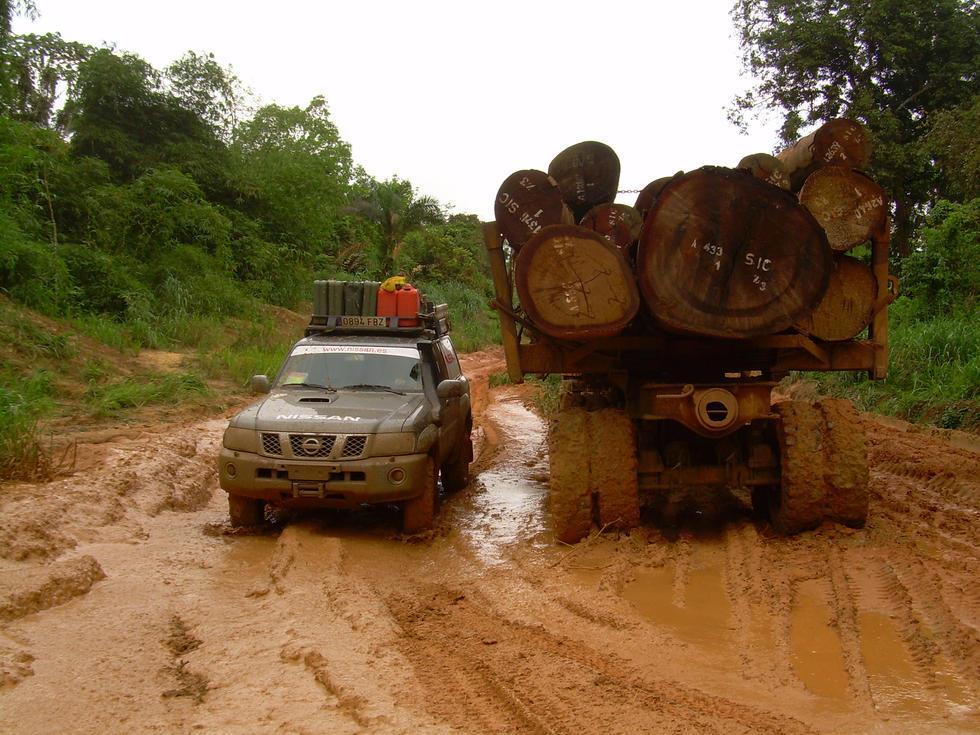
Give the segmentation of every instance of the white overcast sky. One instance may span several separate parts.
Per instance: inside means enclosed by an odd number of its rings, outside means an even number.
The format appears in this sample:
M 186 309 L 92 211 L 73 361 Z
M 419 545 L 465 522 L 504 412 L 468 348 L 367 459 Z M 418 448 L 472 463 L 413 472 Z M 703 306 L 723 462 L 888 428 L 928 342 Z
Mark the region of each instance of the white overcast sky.
M 188 50 L 211 52 L 238 75 L 263 103 L 305 106 L 315 95 L 324 94 L 342 137 L 352 145 L 354 160 L 379 179 L 397 174 L 456 210 L 492 218 L 493 199 L 502 180 L 515 169 L 546 169 L 552 157 L 568 145 L 593 138 L 615 148 L 622 162 L 620 189 L 639 189 L 653 179 L 706 164 L 734 166 L 744 154 L 772 150 L 777 142 L 775 117 L 754 124 L 744 136 L 726 119 L 725 107 L 750 81 L 741 76 L 737 43 L 728 13 L 732 0 L 564 1 L 416 2 L 254 2 L 222 0 L 171 0 L 165 3 L 129 0 L 37 0 L 38 19 L 15 18 L 14 32 L 59 32 L 67 39 L 96 44 L 111 43 L 162 68 Z M 632 205 L 635 194 L 618 199 Z

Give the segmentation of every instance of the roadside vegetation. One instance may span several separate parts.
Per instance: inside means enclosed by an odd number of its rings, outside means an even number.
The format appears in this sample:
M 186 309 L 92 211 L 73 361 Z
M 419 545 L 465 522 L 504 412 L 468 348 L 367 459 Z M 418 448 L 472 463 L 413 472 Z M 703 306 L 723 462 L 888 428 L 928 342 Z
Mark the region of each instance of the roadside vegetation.
M 0 478 L 32 473 L 42 458 L 45 428 L 138 417 L 146 406 L 221 406 L 230 394 L 243 392 L 251 374 L 274 372 L 291 342 L 301 336 L 315 278 L 376 280 L 403 273 L 433 299 L 450 302 L 460 350 L 474 350 L 497 339 L 488 304 L 490 290 L 479 222 L 475 216 L 454 214 L 403 179 L 376 180 L 355 163 L 321 96 L 300 107 L 256 106 L 233 72 L 210 56 L 190 52 L 161 70 L 136 55 L 72 42 L 57 34 L 13 36 L 12 14 L 35 11 L 33 1 L 0 4 L 0 311 L 6 332 L 0 342 Z M 179 366 L 163 369 L 137 361 L 145 349 L 182 354 Z

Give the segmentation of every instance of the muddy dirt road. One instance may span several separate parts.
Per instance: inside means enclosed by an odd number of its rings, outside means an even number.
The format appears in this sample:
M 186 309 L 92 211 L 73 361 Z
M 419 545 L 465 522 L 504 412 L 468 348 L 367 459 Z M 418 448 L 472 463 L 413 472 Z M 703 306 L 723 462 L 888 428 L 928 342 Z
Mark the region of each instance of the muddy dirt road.
M 949 733 L 980 732 L 980 456 L 968 437 L 947 437 L 870 420 L 873 493 L 870 524 L 861 532 L 832 526 L 787 541 L 752 521 L 745 497 L 679 493 L 646 512 L 643 527 L 629 535 L 594 537 L 571 548 L 553 544 L 547 521 L 545 426 L 525 405 L 522 388 L 485 389 L 486 374 L 503 369 L 499 353 L 469 355 L 467 368 L 480 384 L 482 454 L 471 487 L 443 501 L 438 527 L 431 537 L 403 539 L 396 510 L 284 515 L 262 535 L 236 535 L 225 526 L 226 502 L 211 467 L 225 421 L 204 421 L 82 445 L 77 472 L 48 484 L 4 486 L 0 500 L 0 731 L 15 733 L 603 733 Z

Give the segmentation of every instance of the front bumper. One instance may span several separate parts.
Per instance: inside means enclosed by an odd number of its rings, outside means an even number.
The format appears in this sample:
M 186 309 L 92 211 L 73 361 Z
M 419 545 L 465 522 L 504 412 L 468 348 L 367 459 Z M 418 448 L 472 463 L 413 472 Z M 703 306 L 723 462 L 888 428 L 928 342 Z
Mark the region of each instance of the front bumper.
M 218 463 L 220 487 L 228 493 L 266 501 L 277 505 L 334 508 L 350 508 L 367 503 L 387 503 L 411 499 L 421 494 L 427 481 L 427 453 L 340 461 L 286 461 L 222 447 Z M 400 482 L 395 481 L 399 473 L 395 469 L 401 469 L 403 476 Z

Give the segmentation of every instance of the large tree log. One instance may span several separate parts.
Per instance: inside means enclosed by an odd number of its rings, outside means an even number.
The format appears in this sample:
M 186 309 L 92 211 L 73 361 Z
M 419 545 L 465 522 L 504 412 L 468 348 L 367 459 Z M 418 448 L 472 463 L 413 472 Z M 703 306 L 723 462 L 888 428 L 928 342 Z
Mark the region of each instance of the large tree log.
M 496 221 L 500 232 L 516 251 L 534 234 L 546 226 L 554 224 L 573 224 L 572 213 L 565 204 L 556 181 L 546 173 L 535 170 L 521 170 L 510 175 L 499 188 L 494 208 Z
M 747 170 L 756 177 L 782 189 L 790 189 L 790 181 L 785 164 L 776 157 L 766 153 L 757 153 L 743 157 L 735 168 Z
M 599 204 L 614 202 L 616 196 L 620 174 L 620 161 L 613 149 L 607 145 L 596 141 L 584 141 L 566 148 L 553 159 L 547 171 L 556 181 L 565 201 L 575 214 L 575 221 L 579 221 L 591 208 Z
M 632 271 L 618 248 L 596 232 L 579 226 L 556 225 L 542 229 L 523 246 L 516 260 L 515 279 L 521 305 L 537 328 L 545 334 L 561 339 L 585 340 L 616 335 L 633 319 L 639 309 L 639 297 Z
M 875 182 L 865 175 L 844 166 L 827 166 L 816 171 L 808 177 L 799 194 L 800 201 L 815 217 L 827 234 L 829 244 L 835 251 L 845 251 L 870 239 L 886 225 L 887 204 L 884 192 Z
M 580 225 L 598 233 L 624 251 L 636 242 L 642 227 L 642 218 L 637 210 L 627 205 L 614 203 L 598 205 L 590 210 L 581 221 Z
M 636 270 L 642 296 L 656 319 L 670 330 L 734 339 L 769 334 L 787 329 L 817 304 L 826 290 L 832 264 L 831 252 L 822 229 L 810 213 L 790 194 L 741 171 L 706 166 L 675 179 L 664 188 L 647 217 L 640 238 Z
M 678 171 L 674 176 L 662 177 L 650 182 L 639 193 L 635 202 L 634 207 L 640 214 L 641 218 L 645 219 L 647 214 L 652 207 L 657 197 L 666 185 L 674 178 L 683 174 L 683 171 Z
M 869 325 L 878 296 L 877 282 L 870 267 L 857 259 L 846 255 L 839 255 L 829 281 L 828 289 L 815 309 L 799 320 L 795 326 L 802 332 L 823 340 L 836 341 L 852 339 Z
M 785 165 L 789 174 L 792 191 L 799 191 L 808 176 L 820 167 L 827 165 L 843 165 L 853 168 L 863 168 L 869 163 L 871 154 L 871 143 L 863 126 L 855 121 L 844 118 L 829 120 L 815 131 L 782 151 L 777 156 Z

